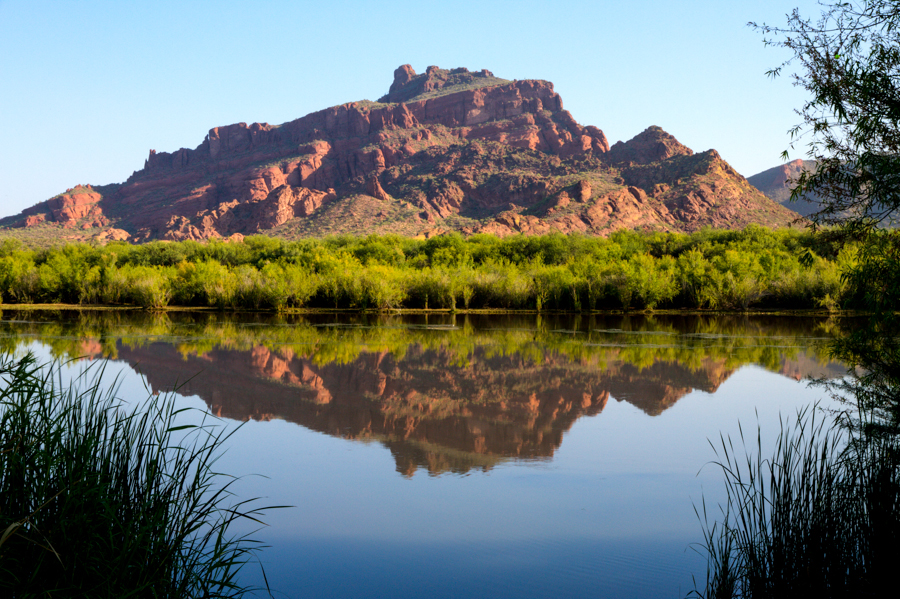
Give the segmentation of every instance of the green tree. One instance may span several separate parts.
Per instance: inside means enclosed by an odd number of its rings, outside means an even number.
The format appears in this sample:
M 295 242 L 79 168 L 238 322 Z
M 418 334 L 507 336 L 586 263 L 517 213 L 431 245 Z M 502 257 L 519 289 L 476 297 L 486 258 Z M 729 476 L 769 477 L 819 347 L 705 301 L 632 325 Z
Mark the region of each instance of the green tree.
M 900 406 L 900 323 L 896 311 L 900 303 L 900 233 L 878 226 L 895 224 L 900 201 L 900 0 L 861 0 L 854 2 L 823 3 L 823 12 L 817 21 L 802 17 L 796 9 L 788 18 L 787 28 L 756 25 L 768 38 L 765 42 L 788 49 L 794 57 L 771 72 L 774 76 L 799 63 L 794 81 L 810 93 L 810 98 L 798 111 L 803 120 L 792 132 L 794 139 L 808 139 L 808 154 L 818 162 L 815 171 L 801 174 L 791 195 L 818 194 L 823 208 L 811 218 L 818 224 L 836 225 L 840 239 L 860 239 L 858 261 L 843 273 L 852 302 L 872 313 L 866 328 L 857 334 L 839 339 L 834 349 L 839 357 L 879 377 L 882 399 Z M 900 409 L 893 408 L 896 424 L 900 426 Z M 872 374 L 857 379 L 865 385 Z
M 784 47 L 793 54 L 792 58 L 769 73 L 774 76 L 799 64 L 793 76 L 795 83 L 808 91 L 810 97 L 798 111 L 803 121 L 791 131 L 792 140 L 806 140 L 809 156 L 817 162 L 816 170 L 800 175 L 792 194 L 793 199 L 812 192 L 822 199 L 822 209 L 812 217 L 816 223 L 838 225 L 848 233 L 862 234 L 882 223 L 893 223 L 900 203 L 900 44 L 900 3 L 896 0 L 862 0 L 857 2 L 823 3 L 823 12 L 818 20 L 805 19 L 796 8 L 788 18 L 788 26 L 784 28 L 752 24 L 766 36 L 766 44 Z

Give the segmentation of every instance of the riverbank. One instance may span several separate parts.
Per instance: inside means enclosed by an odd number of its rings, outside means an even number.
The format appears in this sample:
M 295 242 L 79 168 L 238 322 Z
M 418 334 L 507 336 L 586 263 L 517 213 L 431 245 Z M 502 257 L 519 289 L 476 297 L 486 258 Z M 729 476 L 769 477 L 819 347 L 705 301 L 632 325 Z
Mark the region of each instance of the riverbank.
M 865 316 L 866 312 L 858 310 L 824 309 L 820 308 L 798 309 L 774 309 L 752 308 L 745 310 L 722 310 L 681 308 L 675 309 L 634 309 L 584 310 L 580 311 L 564 310 L 511 309 L 493 308 L 428 308 L 359 309 L 351 308 L 287 308 L 280 310 L 268 308 L 222 308 L 206 306 L 175 306 L 171 305 L 150 309 L 134 305 L 70 304 L 61 303 L 45 304 L 0 304 L 0 310 L 31 311 L 146 312 L 172 313 L 179 312 L 249 314 L 320 315 L 335 314 L 339 315 L 354 314 L 383 315 L 576 315 L 588 316 L 639 315 L 729 316 L 733 315 L 768 316 L 850 317 Z

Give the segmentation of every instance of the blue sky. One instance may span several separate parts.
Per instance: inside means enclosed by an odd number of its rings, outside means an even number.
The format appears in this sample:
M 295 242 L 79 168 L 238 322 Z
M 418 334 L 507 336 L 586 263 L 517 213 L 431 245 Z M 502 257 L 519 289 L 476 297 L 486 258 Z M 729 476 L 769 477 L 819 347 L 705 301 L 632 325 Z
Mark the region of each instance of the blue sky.
M 165 152 L 199 145 L 210 128 L 242 121 L 280 123 L 329 106 L 360 99 L 375 99 L 387 92 L 395 67 L 408 62 L 420 73 L 428 66 L 486 68 L 505 79 L 549 79 L 578 123 L 600 126 L 611 142 L 629 139 L 651 125 L 659 125 L 697 152 L 714 148 L 746 177 L 778 164 L 805 93 L 785 77 L 769 80 L 764 73 L 787 57 L 778 49 L 764 47 L 760 35 L 745 25 L 749 20 L 780 24 L 796 5 L 809 16 L 817 13 L 815 1 L 654 0 L 608 1 L 457 0 L 450 2 L 334 0 L 330 1 L 168 2 L 0 0 L 0 216 L 8 216 L 79 183 L 103 184 L 122 181 L 142 166 L 150 148 Z M 791 157 L 803 157 L 799 146 Z

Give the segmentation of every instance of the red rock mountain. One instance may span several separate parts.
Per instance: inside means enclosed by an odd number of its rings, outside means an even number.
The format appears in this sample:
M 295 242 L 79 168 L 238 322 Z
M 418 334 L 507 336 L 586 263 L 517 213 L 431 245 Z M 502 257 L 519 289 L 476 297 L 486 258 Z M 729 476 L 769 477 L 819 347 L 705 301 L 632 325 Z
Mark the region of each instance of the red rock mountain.
M 142 240 L 156 239 L 201 239 L 261 232 L 290 238 L 338 233 L 393 233 L 428 236 L 448 231 L 536 234 L 557 231 L 604 235 L 621 228 L 690 231 L 706 226 L 739 228 L 753 222 L 775 227 L 790 223 L 797 215 L 766 198 L 712 150 L 696 154 L 658 127 L 651 127 L 629 141 L 611 146 L 600 128 L 580 125 L 566 109 L 551 82 L 532 80 L 506 81 L 487 71 L 447 70 L 431 67 L 418 76 L 408 64 L 396 69 L 389 93 L 376 102 L 359 101 L 328 108 L 280 125 L 242 123 L 213 128 L 197 148 L 165 152 L 151 151 L 143 167 L 123 183 L 99 187 L 79 186 L 0 222 L 0 226 L 62 228 L 69 237 Z

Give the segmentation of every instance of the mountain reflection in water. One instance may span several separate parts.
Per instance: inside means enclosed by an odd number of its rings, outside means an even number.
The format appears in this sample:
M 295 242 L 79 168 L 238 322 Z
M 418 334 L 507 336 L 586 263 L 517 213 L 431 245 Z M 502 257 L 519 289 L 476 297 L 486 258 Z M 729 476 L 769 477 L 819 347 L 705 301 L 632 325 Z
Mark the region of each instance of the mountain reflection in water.
M 33 339 L 47 345 L 57 357 L 109 357 L 126 362 L 145 376 L 153 391 L 198 395 L 215 415 L 238 420 L 286 420 L 339 438 L 380 441 L 392 452 L 398 472 L 411 477 L 420 467 L 432 474 L 487 469 L 506 459 L 550 459 L 577 418 L 600 414 L 610 399 L 628 402 L 650 416 L 657 416 L 695 389 L 712 393 L 741 366 L 752 363 L 796 379 L 843 376 L 845 369 L 827 359 L 824 343 L 839 322 L 811 317 L 443 315 L 383 316 L 379 315 L 229 316 L 218 313 L 3 312 L 2 341 L 8 350 Z

